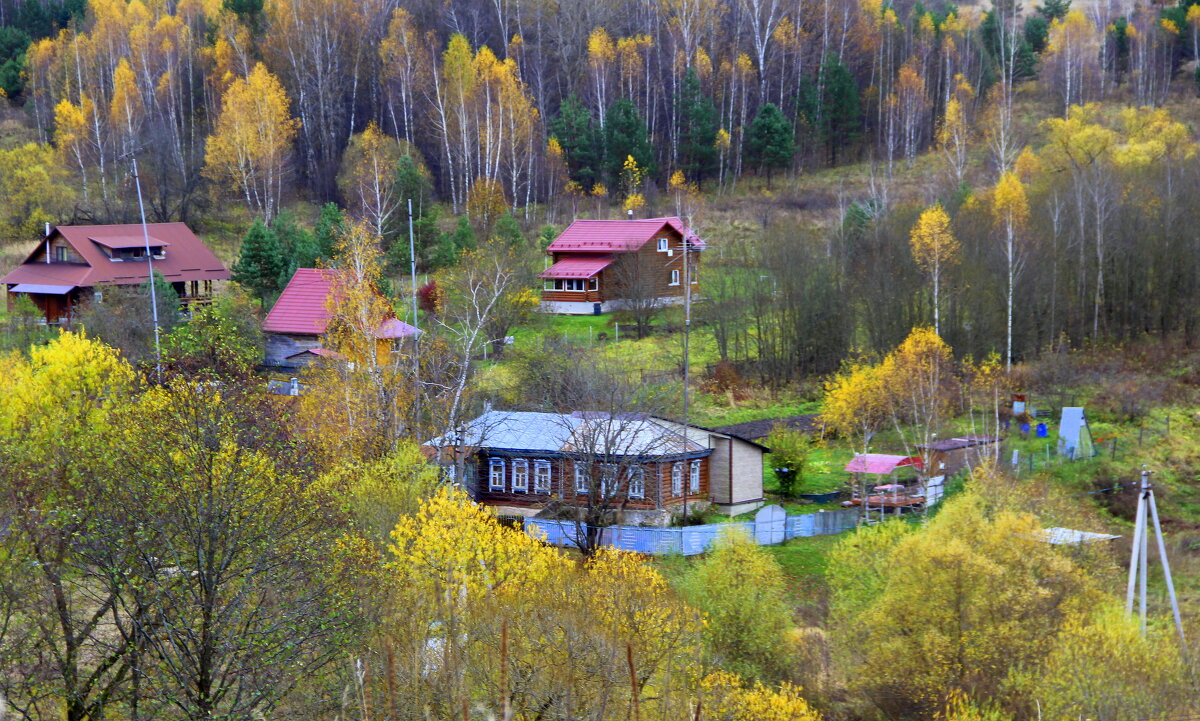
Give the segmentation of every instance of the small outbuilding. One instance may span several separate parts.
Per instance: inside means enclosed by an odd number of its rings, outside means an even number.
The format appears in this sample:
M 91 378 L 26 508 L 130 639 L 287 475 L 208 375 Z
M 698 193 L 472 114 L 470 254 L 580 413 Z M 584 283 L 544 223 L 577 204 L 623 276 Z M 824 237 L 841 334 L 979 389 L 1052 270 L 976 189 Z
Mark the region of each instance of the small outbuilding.
M 994 457 L 998 454 L 1001 438 L 994 436 L 972 435 L 965 435 L 936 441 L 916 447 L 927 461 L 927 467 L 931 476 L 952 476 L 963 470 L 976 466 L 988 453 Z

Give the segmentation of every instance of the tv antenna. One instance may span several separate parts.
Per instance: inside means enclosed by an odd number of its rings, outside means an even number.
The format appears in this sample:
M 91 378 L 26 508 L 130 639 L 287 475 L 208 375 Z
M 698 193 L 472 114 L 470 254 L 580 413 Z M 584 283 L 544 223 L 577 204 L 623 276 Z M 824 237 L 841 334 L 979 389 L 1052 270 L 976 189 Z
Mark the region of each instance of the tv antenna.
M 1152 485 L 1149 480 L 1152 471 L 1142 470 L 1128 578 L 1126 605 L 1126 613 L 1132 615 L 1136 585 L 1138 593 L 1141 633 L 1145 635 L 1147 627 L 1147 593 L 1149 520 L 1153 521 L 1156 541 L 1175 624 L 1184 654 L 1187 649 L 1180 613 L 1167 555 Z

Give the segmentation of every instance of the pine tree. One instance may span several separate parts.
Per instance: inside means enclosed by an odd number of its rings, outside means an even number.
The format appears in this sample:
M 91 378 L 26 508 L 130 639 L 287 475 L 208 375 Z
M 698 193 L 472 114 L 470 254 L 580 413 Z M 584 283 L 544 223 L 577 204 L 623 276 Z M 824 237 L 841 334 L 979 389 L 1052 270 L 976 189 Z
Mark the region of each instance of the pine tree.
M 263 223 L 261 219 L 256 219 L 244 237 L 238 261 L 232 269 L 232 279 L 248 289 L 265 303 L 281 290 L 280 278 L 284 270 L 284 255 L 274 232 Z
M 460 216 L 454 231 L 442 234 L 431 259 L 431 265 L 436 268 L 444 268 L 456 264 L 464 252 L 476 247 L 476 237 L 469 221 L 465 216 Z
M 578 183 L 584 190 L 589 191 L 595 182 L 599 180 L 600 147 L 602 139 L 593 120 L 591 112 L 572 93 L 562 104 L 558 115 L 549 122 L 548 127 L 550 135 L 556 138 L 563 150 L 570 179 Z
M 761 108 L 752 123 L 746 141 L 748 154 L 751 162 L 766 170 L 769 188 L 773 171 L 785 169 L 790 166 L 795 151 L 791 125 L 783 114 L 774 104 L 768 103 Z
M 604 129 L 605 147 L 605 169 L 607 176 L 613 185 L 617 185 L 627 158 L 632 157 L 648 178 L 656 173 L 652 148 L 649 141 L 647 128 L 635 105 L 628 99 L 620 98 L 608 109 L 607 123 Z
M 503 242 L 510 247 L 516 247 L 523 246 L 526 241 L 520 226 L 516 219 L 509 213 L 505 213 L 497 222 L 493 229 L 492 236 L 497 239 Z
M 412 212 L 414 221 L 422 217 L 432 203 L 432 189 L 429 176 L 411 155 L 405 154 L 399 159 L 396 169 L 396 179 L 394 193 L 399 202 L 400 211 L 397 215 L 406 221 L 407 217 L 407 201 L 412 200 Z M 397 236 L 407 236 L 407 232 L 397 234 Z
M 689 69 L 684 77 L 681 92 L 674 98 L 679 110 L 679 166 L 688 178 L 701 181 L 716 170 L 718 157 L 716 145 L 716 110 L 710 97 L 703 93 L 698 76 L 694 69 Z

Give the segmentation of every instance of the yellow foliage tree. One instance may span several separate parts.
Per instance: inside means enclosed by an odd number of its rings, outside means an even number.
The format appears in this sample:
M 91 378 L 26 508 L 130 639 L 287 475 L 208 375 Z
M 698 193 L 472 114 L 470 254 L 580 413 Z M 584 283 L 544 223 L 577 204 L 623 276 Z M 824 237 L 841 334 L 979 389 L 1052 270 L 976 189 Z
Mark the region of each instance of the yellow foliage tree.
M 931 276 L 932 283 L 934 316 L 934 332 L 940 334 L 940 282 L 943 271 L 958 261 L 961 246 L 952 234 L 949 217 L 939 202 L 923 211 L 910 233 L 910 244 L 913 257 L 919 267 Z
M 60 154 L 48 144 L 27 143 L 6 149 L 0 149 L 0 194 L 6 201 L 0 211 L 0 237 L 13 238 L 29 238 L 37 236 L 41 232 L 43 224 L 67 216 L 76 193 L 70 182 L 70 174 L 64 165 Z
M 820 716 L 801 695 L 801 689 L 785 682 L 777 690 L 759 683 L 749 686 L 735 675 L 725 672 L 717 672 L 704 679 L 705 709 L 706 717 L 720 721 L 820 721 Z
M 992 193 L 992 211 L 994 223 L 1002 229 L 1007 272 L 1006 313 L 1006 345 L 1005 358 L 1006 370 L 1011 371 L 1012 357 L 1013 315 L 1015 280 L 1023 268 L 1024 260 L 1020 243 L 1029 218 L 1029 206 L 1023 184 L 1014 172 L 1006 172 L 1001 176 Z
M 269 222 L 278 210 L 287 160 L 300 122 L 290 116 L 288 98 L 280 82 L 262 63 L 257 63 L 245 79 L 235 79 L 227 88 L 222 98 L 222 107 L 213 132 L 208 138 L 204 173 L 217 184 L 230 183 L 238 188 L 248 206 Z
M 337 182 L 343 197 L 347 198 L 358 213 L 371 224 L 374 234 L 382 239 L 388 229 L 390 220 L 399 206 L 400 200 L 395 197 L 396 169 L 402 155 L 400 144 L 396 139 L 382 132 L 375 122 L 371 121 L 363 132 L 352 136 L 343 157 Z

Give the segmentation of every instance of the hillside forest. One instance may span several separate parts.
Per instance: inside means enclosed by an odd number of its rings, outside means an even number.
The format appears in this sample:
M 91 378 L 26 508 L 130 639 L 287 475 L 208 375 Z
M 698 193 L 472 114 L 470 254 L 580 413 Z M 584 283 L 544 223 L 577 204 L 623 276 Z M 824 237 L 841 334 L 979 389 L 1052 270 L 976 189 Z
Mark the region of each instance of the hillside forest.
M 79 308 L 71 328 L 50 328 L 14 293 L 0 314 L 0 721 L 199 720 L 520 721 L 1189 721 L 1200 702 L 1200 257 L 1194 230 L 1200 226 L 1200 0 L 982 0 L 7 0 L 0 6 L 0 268 L 21 264 L 49 226 L 140 222 L 185 221 L 233 272 L 211 304 L 184 312 L 169 283 L 113 287 Z M 471 500 L 420 445 L 492 408 L 680 417 L 703 426 L 766 422 L 765 497 L 791 515 L 840 510 L 822 497 L 846 488 L 845 464 L 858 452 L 898 452 L 962 434 L 995 434 L 997 450 L 948 485 L 942 503 L 910 517 L 764 547 L 730 524 L 700 556 L 643 556 L 597 545 L 558 549 Z M 547 245 L 574 220 L 677 216 L 705 240 L 693 303 L 571 318 L 538 312 Z M 287 375 L 265 367 L 262 321 L 298 267 L 344 270 L 323 345 L 336 359 Z M 1153 469 L 1166 540 L 1152 551 L 1145 620 L 1123 603 L 1139 472 Z M 1032 428 L 1045 417 L 1012 412 L 1014 393 L 1047 412 L 1085 405 L 1096 447 L 1089 457 L 1066 458 Z M 397 318 L 423 331 L 406 352 L 380 353 L 376 330 Z M 1047 527 L 1105 533 L 1104 544 L 1052 545 Z M 1162 558 L 1171 559 L 1184 630 L 1177 638 Z M 742 522 L 699 508 L 679 524 Z M 615 509 L 601 504 L 587 522 L 608 525 Z M 146 322 L 151 287 L 159 326 Z

